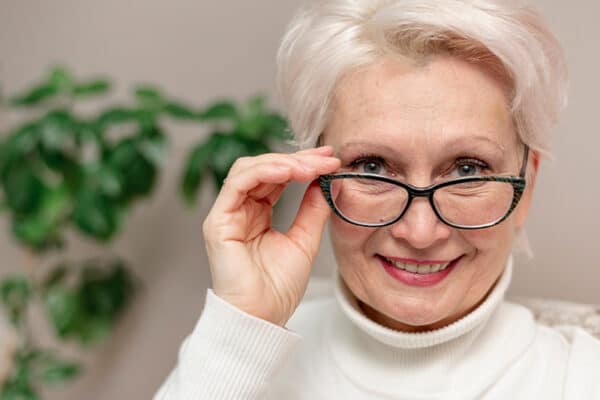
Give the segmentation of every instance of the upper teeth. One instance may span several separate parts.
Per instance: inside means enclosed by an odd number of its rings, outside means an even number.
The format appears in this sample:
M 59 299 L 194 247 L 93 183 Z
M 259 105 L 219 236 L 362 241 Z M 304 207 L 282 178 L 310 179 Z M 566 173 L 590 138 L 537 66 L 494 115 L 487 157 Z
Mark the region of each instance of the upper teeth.
M 394 267 L 414 273 L 422 274 L 426 274 L 438 272 L 443 270 L 447 268 L 450 263 L 436 264 L 422 264 L 416 265 L 418 264 L 405 263 L 387 259 L 387 261 L 391 263 Z

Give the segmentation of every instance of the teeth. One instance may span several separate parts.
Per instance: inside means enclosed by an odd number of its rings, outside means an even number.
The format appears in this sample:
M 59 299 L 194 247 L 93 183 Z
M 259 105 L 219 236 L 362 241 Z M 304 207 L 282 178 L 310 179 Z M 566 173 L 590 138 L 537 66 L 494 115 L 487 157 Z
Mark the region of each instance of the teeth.
M 385 259 L 390 263 L 396 268 L 408 271 L 414 273 L 422 274 L 426 274 L 438 272 L 443 270 L 447 268 L 450 263 L 439 264 L 421 265 L 406 263 L 398 262 L 393 260 Z
M 420 265 L 419 264 L 417 273 L 422 274 L 426 274 L 430 273 L 431 269 L 431 265 Z
M 395 263 L 394 265 L 402 269 L 408 270 L 409 272 L 416 273 L 418 272 L 418 266 L 416 265 L 404 263 Z

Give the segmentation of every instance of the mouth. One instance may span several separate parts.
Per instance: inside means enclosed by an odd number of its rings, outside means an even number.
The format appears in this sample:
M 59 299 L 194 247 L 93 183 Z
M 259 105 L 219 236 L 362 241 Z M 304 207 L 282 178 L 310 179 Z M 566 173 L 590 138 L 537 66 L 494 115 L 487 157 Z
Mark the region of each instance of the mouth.
M 464 255 L 462 255 L 450 261 L 431 261 L 406 259 L 390 258 L 377 254 L 377 257 L 390 276 L 399 281 L 410 286 L 431 286 L 440 282 L 446 278 L 455 267 Z
M 415 263 L 407 261 L 402 261 L 394 259 L 387 258 L 383 256 L 379 256 L 387 262 L 396 268 L 413 273 L 419 274 L 423 275 L 442 271 L 449 267 L 454 260 L 446 262 L 426 261 Z

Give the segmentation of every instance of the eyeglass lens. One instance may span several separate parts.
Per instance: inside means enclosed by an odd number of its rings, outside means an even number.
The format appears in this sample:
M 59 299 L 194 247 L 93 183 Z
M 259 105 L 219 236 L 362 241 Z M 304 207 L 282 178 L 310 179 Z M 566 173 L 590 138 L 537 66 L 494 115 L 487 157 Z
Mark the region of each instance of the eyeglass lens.
M 438 188 L 433 195 L 433 201 L 438 212 L 444 220 L 452 224 L 469 227 L 473 227 L 493 223 L 503 218 L 510 208 L 513 200 L 514 189 L 511 183 L 494 181 L 490 182 L 478 181 L 454 184 Z M 383 224 L 395 220 L 405 211 L 410 195 L 406 189 L 395 184 L 374 179 L 353 177 L 333 180 L 331 184 L 331 193 L 334 204 L 338 211 L 348 219 L 355 222 L 365 224 Z

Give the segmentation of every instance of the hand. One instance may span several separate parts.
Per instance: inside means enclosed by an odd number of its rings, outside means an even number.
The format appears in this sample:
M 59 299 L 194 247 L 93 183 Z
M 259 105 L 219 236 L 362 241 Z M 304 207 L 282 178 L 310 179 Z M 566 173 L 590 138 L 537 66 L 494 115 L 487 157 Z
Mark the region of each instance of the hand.
M 203 225 L 203 229 L 215 294 L 241 310 L 260 318 L 282 326 L 288 321 L 303 297 L 325 224 L 330 211 L 317 183 L 313 182 L 307 189 L 294 222 L 286 234 L 272 229 L 272 208 L 290 181 L 304 182 L 313 181 L 320 175 L 334 172 L 340 168 L 340 161 L 332 156 L 334 150 L 328 146 L 303 151 L 292 154 L 266 154 L 255 157 L 244 157 L 235 162 L 214 204 Z

